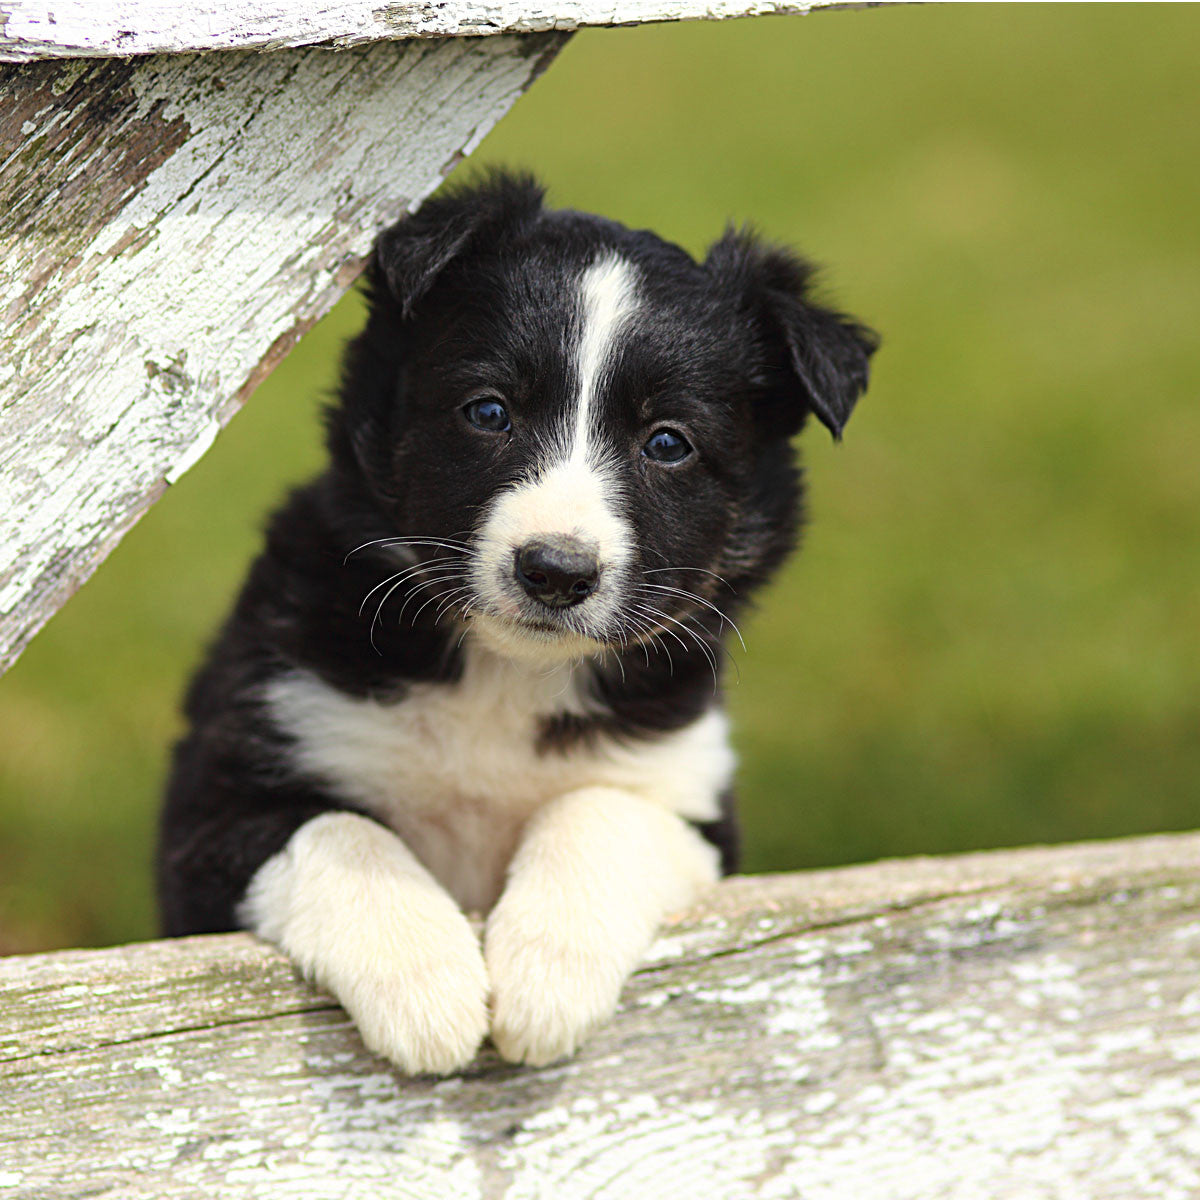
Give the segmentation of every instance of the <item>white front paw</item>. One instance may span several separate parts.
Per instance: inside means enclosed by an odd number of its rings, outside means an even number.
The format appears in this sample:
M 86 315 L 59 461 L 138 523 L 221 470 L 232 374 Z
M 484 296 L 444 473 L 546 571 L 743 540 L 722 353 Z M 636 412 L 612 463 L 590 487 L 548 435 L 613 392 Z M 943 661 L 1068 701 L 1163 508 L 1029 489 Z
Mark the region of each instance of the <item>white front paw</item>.
M 354 1020 L 366 1045 L 409 1073 L 448 1073 L 468 1064 L 487 1032 L 487 978 L 479 942 L 464 914 L 394 834 L 361 815 L 335 811 L 311 819 L 294 834 L 285 849 L 267 861 L 254 876 L 238 913 L 243 925 L 279 946 L 311 979 L 332 991 Z
M 388 1059 L 409 1074 L 447 1074 L 464 1068 L 473 1059 L 488 1029 L 486 968 L 478 944 L 467 929 L 467 937 L 451 939 L 449 944 L 432 944 L 398 962 L 374 964 L 355 980 L 332 983 L 334 992 L 353 1019 L 367 1048 Z
M 507 917 L 502 902 L 488 923 L 485 953 L 492 989 L 491 1039 L 504 1059 L 540 1067 L 571 1055 L 593 1029 L 613 1016 L 627 972 L 623 957 L 583 938 L 567 941 L 560 932 L 541 924 L 540 929 Z

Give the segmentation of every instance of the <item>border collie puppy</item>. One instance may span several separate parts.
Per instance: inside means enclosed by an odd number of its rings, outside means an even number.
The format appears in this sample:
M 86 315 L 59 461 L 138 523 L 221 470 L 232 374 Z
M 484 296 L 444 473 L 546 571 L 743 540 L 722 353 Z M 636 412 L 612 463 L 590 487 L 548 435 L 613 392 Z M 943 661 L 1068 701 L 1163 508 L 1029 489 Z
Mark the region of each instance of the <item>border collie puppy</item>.
M 166 932 L 176 935 L 245 928 L 274 943 L 346 1007 L 368 1046 L 407 1072 L 448 1073 L 469 1064 L 487 1034 L 506 1060 L 543 1065 L 565 1056 L 614 1011 L 621 988 L 665 917 L 735 864 L 731 753 L 720 698 L 722 639 L 750 595 L 786 556 L 798 533 L 800 484 L 789 441 L 811 413 L 837 437 L 866 381 L 874 334 L 809 299 L 810 266 L 746 233 L 727 232 L 700 263 L 654 235 L 580 212 L 547 210 L 532 179 L 502 173 L 434 200 L 381 236 L 368 273 L 369 321 L 348 350 L 339 402 L 328 415 L 329 468 L 293 494 L 271 522 L 265 546 L 186 701 L 190 730 L 177 748 L 161 832 L 159 879 Z M 481 939 L 465 913 L 486 915 Z

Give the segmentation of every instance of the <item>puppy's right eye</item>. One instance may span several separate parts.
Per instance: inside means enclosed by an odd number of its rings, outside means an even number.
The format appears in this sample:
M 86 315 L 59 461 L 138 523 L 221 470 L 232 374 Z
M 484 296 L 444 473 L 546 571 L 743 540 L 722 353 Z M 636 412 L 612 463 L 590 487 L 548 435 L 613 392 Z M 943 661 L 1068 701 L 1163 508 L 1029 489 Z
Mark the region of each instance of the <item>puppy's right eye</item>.
M 670 465 L 680 462 L 692 454 L 693 448 L 683 435 L 674 429 L 662 428 L 655 432 L 643 446 L 642 454 L 654 462 Z
M 488 396 L 473 400 L 464 406 L 461 411 L 469 423 L 480 430 L 497 433 L 506 432 L 511 429 L 511 422 L 508 412 L 502 403 L 494 397 Z

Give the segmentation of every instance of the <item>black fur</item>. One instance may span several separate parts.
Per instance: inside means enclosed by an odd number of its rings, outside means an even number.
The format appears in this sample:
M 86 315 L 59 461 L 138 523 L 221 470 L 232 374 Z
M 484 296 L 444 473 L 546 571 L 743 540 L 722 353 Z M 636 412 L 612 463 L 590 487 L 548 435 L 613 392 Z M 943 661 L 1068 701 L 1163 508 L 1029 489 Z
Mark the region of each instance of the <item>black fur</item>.
M 635 530 L 639 568 L 657 581 L 696 593 L 706 602 L 674 604 L 718 661 L 725 617 L 733 619 L 794 545 L 800 517 L 801 482 L 788 440 L 812 413 L 838 438 L 866 381 L 875 335 L 809 298 L 810 265 L 746 232 L 728 232 L 701 264 L 654 235 L 581 213 L 545 210 L 539 186 L 526 177 L 503 174 L 436 199 L 382 236 L 368 273 L 369 319 L 346 355 L 340 401 L 328 414 L 329 468 L 294 494 L 270 522 L 264 549 L 186 702 L 190 731 L 177 748 L 161 830 L 159 882 L 165 932 L 179 934 L 233 929 L 236 906 L 255 871 L 313 815 L 345 805 L 292 767 L 289 745 L 265 712 L 262 689 L 274 677 L 301 667 L 349 695 L 399 701 L 415 681 L 457 686 L 462 627 L 413 602 L 408 584 L 395 589 L 380 612 L 363 598 L 396 568 L 381 547 L 361 546 L 397 535 L 461 539 L 475 528 L 490 498 L 534 467 L 539 434 L 551 429 L 571 388 L 572 291 L 582 270 L 606 247 L 637 265 L 644 301 L 622 344 L 601 398 L 607 447 L 621 468 L 622 513 Z M 593 666 L 594 717 L 563 716 L 546 722 L 537 745 L 541 754 L 567 754 L 589 737 L 645 739 L 689 723 L 713 704 L 715 673 L 704 653 L 671 645 L 672 657 L 631 647 Z M 530 436 L 505 442 L 467 428 L 460 416 L 464 398 L 483 388 L 503 394 Z M 659 419 L 686 430 L 699 453 L 671 470 L 650 469 L 638 452 L 648 426 Z M 737 844 L 731 797 L 724 798 L 721 818 L 703 827 L 733 870 Z M 435 561 L 444 551 L 427 546 L 422 557 Z

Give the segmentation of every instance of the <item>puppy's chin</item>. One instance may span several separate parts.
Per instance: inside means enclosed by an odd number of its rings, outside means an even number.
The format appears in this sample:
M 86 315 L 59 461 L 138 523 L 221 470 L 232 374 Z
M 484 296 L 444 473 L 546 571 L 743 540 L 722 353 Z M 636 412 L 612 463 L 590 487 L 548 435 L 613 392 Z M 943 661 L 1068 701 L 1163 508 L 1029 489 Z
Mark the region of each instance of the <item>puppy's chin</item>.
M 470 618 L 469 632 L 494 654 L 536 666 L 553 666 L 568 661 L 605 654 L 609 648 L 605 643 L 558 626 L 550 619 L 544 624 L 477 613 Z

